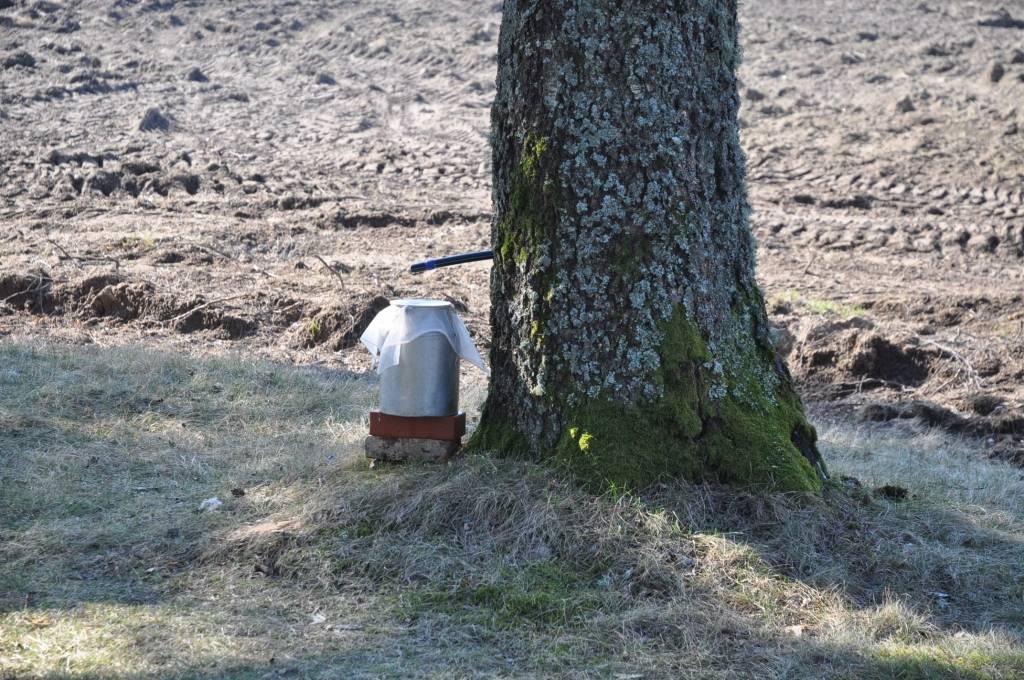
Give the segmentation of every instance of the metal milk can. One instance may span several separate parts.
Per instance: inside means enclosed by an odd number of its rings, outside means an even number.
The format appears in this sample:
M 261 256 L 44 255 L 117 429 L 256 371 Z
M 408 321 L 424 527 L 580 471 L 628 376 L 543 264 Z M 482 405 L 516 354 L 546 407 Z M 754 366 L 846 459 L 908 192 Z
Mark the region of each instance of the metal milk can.
M 410 417 L 433 417 L 457 415 L 459 398 L 459 357 L 450 340 L 458 335 L 452 325 L 453 309 L 451 303 L 434 300 L 395 300 L 390 303 L 404 312 L 408 327 L 429 330 L 400 345 L 400 357 L 397 364 L 383 369 L 380 374 L 380 410 L 386 414 Z

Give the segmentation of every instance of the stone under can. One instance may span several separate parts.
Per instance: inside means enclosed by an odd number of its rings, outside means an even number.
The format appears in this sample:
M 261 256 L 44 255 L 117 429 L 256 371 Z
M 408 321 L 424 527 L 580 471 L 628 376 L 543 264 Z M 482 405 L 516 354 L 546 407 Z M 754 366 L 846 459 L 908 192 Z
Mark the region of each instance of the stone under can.
M 428 331 L 401 345 L 399 363 L 383 370 L 380 375 L 380 411 L 386 414 L 409 417 L 436 417 L 457 415 L 459 396 L 459 358 L 449 338 L 455 336 L 451 325 L 451 304 L 445 301 L 427 300 L 396 300 L 390 304 L 403 308 L 407 315 L 416 315 L 413 324 L 443 328 L 448 332 Z M 429 319 L 422 315 L 433 315 Z

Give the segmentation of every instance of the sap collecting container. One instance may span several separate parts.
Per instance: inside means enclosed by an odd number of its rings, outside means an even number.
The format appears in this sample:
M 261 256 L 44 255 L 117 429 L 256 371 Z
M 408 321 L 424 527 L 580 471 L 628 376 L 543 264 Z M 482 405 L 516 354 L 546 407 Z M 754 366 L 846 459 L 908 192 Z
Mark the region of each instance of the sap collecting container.
M 463 323 L 450 303 L 436 300 L 405 299 L 394 301 L 373 320 L 361 339 L 378 361 L 380 380 L 380 411 L 385 414 L 409 417 L 431 417 L 454 416 L 459 412 L 459 359 L 464 358 L 485 371 L 484 365 Z

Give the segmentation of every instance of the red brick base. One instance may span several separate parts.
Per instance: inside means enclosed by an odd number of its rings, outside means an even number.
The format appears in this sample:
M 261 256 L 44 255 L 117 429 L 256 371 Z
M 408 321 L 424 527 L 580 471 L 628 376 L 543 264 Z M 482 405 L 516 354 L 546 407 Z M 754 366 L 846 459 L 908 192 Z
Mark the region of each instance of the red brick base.
M 371 436 L 392 439 L 428 439 L 448 441 L 460 441 L 466 430 L 466 417 L 463 412 L 455 416 L 431 417 L 408 417 L 398 416 L 377 412 L 371 412 L 369 432 Z

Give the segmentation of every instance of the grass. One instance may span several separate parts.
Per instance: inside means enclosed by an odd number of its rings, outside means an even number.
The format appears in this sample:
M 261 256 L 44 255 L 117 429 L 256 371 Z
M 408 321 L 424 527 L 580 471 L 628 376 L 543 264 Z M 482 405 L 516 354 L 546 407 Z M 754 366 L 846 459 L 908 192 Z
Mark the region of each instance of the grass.
M 369 470 L 360 452 L 374 387 L 358 376 L 229 359 L 202 359 L 144 351 L 4 343 L 0 352 L 0 678 L 528 677 L 613 678 L 1015 678 L 1024 676 L 1024 477 L 1020 469 L 983 459 L 970 443 L 918 428 L 819 422 L 830 470 L 862 481 L 830 485 L 821 497 L 751 495 L 713 487 L 665 483 L 639 496 L 590 496 L 548 469 L 527 463 L 476 456 L 439 467 L 409 466 Z M 884 484 L 904 485 L 911 496 L 896 504 L 869 491 Z M 199 511 L 200 502 L 215 495 L 225 503 L 216 512 Z
M 871 312 L 866 308 L 859 305 L 852 305 L 836 301 L 819 298 L 804 298 L 795 290 L 789 289 L 772 298 L 775 302 L 785 304 L 791 307 L 801 306 L 812 312 L 817 314 L 837 316 L 844 319 L 867 316 Z

